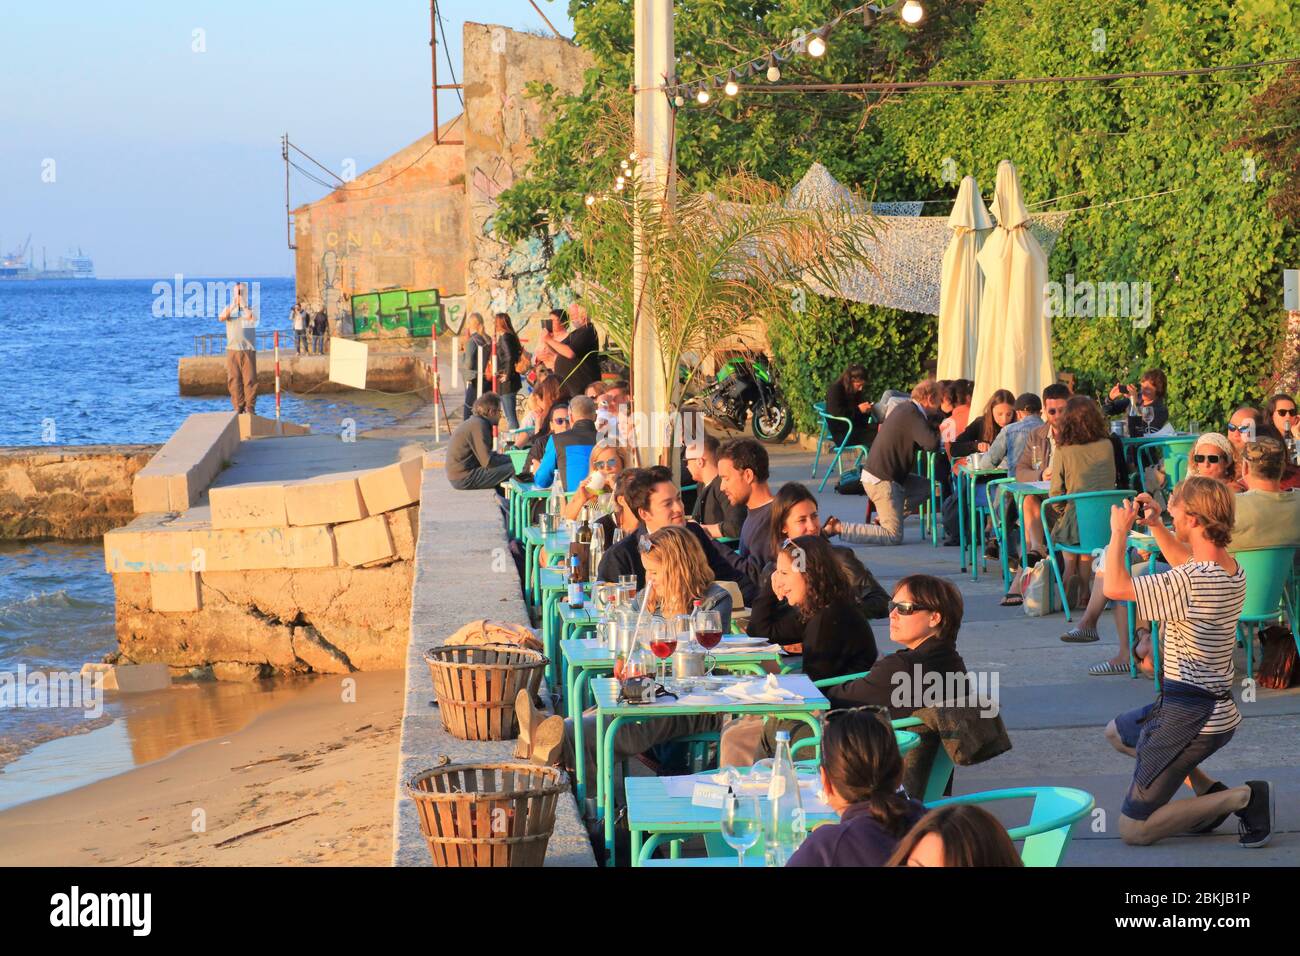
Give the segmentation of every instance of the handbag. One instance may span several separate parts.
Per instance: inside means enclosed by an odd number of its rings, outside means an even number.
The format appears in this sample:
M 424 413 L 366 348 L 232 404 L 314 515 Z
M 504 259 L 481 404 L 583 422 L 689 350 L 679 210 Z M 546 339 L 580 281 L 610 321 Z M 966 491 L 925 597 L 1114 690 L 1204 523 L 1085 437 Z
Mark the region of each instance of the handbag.
M 1018 575 L 1021 588 L 1019 592 L 1022 596 L 1024 613 L 1031 617 L 1040 617 L 1049 615 L 1062 609 L 1059 603 L 1059 597 L 1053 584 L 1051 567 L 1048 558 L 1040 561 L 1031 569 L 1026 569 L 1023 575 Z
M 985 762 L 1012 749 L 1012 744 L 1000 714 L 990 715 L 982 714 L 978 706 L 943 706 L 935 708 L 920 708 L 913 715 L 921 720 L 929 730 L 937 734 L 942 745 L 955 765 L 970 766 Z

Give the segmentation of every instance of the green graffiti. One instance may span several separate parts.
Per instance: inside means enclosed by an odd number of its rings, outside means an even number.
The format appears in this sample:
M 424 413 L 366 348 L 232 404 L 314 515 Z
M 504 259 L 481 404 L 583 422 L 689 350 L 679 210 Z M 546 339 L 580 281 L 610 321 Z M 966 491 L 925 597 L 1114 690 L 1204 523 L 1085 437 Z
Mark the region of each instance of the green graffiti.
M 414 338 L 440 335 L 449 328 L 458 333 L 463 321 L 463 301 L 444 301 L 437 289 L 410 290 L 390 289 L 355 295 L 351 298 L 354 332 L 358 335 L 372 334 L 384 330 L 390 331 L 406 328 Z

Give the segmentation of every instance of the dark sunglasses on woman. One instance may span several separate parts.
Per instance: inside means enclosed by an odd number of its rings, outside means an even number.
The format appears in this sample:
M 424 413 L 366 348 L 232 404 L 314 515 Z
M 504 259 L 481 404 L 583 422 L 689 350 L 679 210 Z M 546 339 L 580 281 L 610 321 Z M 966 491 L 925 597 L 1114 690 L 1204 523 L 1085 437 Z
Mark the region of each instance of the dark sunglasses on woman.
M 908 602 L 890 601 L 888 607 L 890 612 L 896 611 L 903 616 L 908 616 L 918 611 L 932 610 L 922 606 L 913 602 Z
M 1218 455 L 1211 455 L 1193 454 L 1193 461 L 1199 464 L 1205 463 L 1216 464 L 1224 459 Z

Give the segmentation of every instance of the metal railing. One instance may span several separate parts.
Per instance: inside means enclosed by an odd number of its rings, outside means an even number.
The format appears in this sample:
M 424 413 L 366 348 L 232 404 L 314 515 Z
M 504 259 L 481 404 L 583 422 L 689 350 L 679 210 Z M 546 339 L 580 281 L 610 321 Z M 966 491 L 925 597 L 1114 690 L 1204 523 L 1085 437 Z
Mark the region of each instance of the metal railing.
M 226 351 L 226 337 L 224 333 L 207 333 L 194 336 L 194 356 L 223 355 Z M 296 333 L 292 330 L 280 330 L 280 349 L 292 352 L 296 349 L 294 335 L 299 334 L 310 344 L 312 336 L 308 332 Z M 276 330 L 255 332 L 256 347 L 258 351 L 272 351 L 274 347 L 274 337 Z M 327 348 L 330 335 L 327 331 L 323 336 Z

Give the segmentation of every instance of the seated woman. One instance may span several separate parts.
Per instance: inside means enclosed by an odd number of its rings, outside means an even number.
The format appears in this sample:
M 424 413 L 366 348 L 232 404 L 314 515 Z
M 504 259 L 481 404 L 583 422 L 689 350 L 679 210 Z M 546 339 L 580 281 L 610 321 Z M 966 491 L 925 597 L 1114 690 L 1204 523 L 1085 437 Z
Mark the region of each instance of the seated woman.
M 1108 401 L 1101 407 L 1104 416 L 1127 415 L 1130 420 L 1137 418 L 1135 435 L 1160 434 L 1173 434 L 1173 429 L 1169 425 L 1169 415 L 1166 403 L 1167 381 L 1165 373 L 1159 369 L 1149 369 L 1143 372 L 1138 385 L 1126 385 L 1119 383 L 1112 387 L 1108 395 Z M 1150 406 L 1152 420 L 1147 424 L 1144 415 L 1135 415 L 1130 411 L 1135 409 L 1139 411 Z
M 977 452 L 986 453 L 1003 428 L 1015 419 L 1015 396 L 1007 389 L 997 389 L 989 399 L 980 418 L 974 420 L 947 445 L 950 464 L 955 467 L 957 460 Z M 942 507 L 943 524 L 945 529 L 957 528 L 959 509 L 957 497 L 951 494 L 944 501 Z M 996 558 L 996 542 L 991 540 L 987 552 Z
M 1188 475 L 1208 477 L 1226 483 L 1234 494 L 1246 489 L 1238 479 L 1230 440 L 1219 433 L 1206 433 L 1199 436 L 1189 458 Z M 1088 605 L 1077 625 L 1060 637 L 1066 643 L 1092 643 L 1101 639 L 1097 627 L 1106 605 L 1103 576 L 1099 567 L 1093 579 Z M 1089 667 L 1089 674 L 1096 676 L 1129 675 L 1130 647 L 1126 603 L 1115 602 L 1112 612 L 1118 638 L 1118 650 L 1112 658 Z M 1137 621 L 1134 628 L 1137 642 L 1132 656 L 1136 657 L 1139 672 L 1148 677 L 1154 677 L 1154 663 L 1151 653 L 1149 621 Z M 1149 553 L 1138 549 L 1133 559 L 1131 573 L 1134 578 L 1150 572 Z M 1168 570 L 1168 565 L 1158 561 L 1155 566 L 1156 573 Z
M 1063 413 L 1058 442 L 1049 467 L 1051 496 L 1116 489 L 1115 462 L 1108 428 L 1097 403 L 1090 397 L 1077 395 L 1070 398 Z M 1066 595 L 1072 609 L 1082 608 L 1087 604 L 1091 581 L 1092 556 L 1065 553 L 1063 577 Z M 1055 504 L 1047 510 L 1047 517 L 1055 542 L 1078 545 L 1079 533 L 1073 502 L 1062 508 Z
M 837 446 L 849 435 L 849 444 L 869 445 L 877 429 L 870 420 L 872 404 L 867 395 L 867 375 L 865 367 L 860 364 L 850 364 L 844 372 L 827 390 L 825 402 L 827 414 L 850 419 L 851 429 L 840 421 L 832 420 L 827 422 L 831 437 Z
M 944 867 L 1017 867 L 1024 866 L 1005 827 L 987 810 L 973 804 L 953 804 L 930 811 L 901 841 L 885 866 Z
M 878 656 L 875 639 L 830 544 L 820 535 L 805 535 L 786 541 L 777 554 L 776 566 L 769 587 L 762 588 L 754 601 L 748 632 L 784 646 L 802 645 L 804 674 L 814 680 L 869 670 Z M 793 739 L 811 732 L 802 721 L 783 723 L 750 715 L 732 721 L 723 733 L 720 749 L 721 765 L 745 766 L 773 752 L 777 729 L 791 729 Z
M 648 590 L 653 610 L 670 620 L 674 614 L 691 612 L 697 599 L 706 608 L 718 610 L 722 616 L 724 631 L 730 630 L 731 595 L 717 584 L 699 541 L 685 527 L 671 525 L 660 528 L 647 537 L 648 549 L 642 555 L 648 587 L 638 595 L 638 604 L 644 601 Z M 619 760 L 641 754 L 658 744 L 686 735 L 718 730 L 722 721 L 721 715 L 707 714 L 656 718 L 624 725 L 617 730 L 614 741 L 615 758 Z M 584 715 L 584 744 L 587 780 L 594 780 L 596 771 L 596 711 L 592 707 Z M 566 767 L 572 772 L 576 766 L 573 727 L 571 718 L 565 721 L 564 759 Z
M 773 501 L 769 517 L 772 539 L 772 553 L 777 555 L 787 540 L 806 535 L 822 535 L 828 538 L 838 533 L 842 525 L 837 518 L 828 519 L 824 527 L 820 521 L 816 496 L 801 482 L 787 482 L 778 492 Z M 888 594 L 850 548 L 845 546 L 833 546 L 832 551 L 848 581 L 853 594 L 857 596 L 858 609 L 867 620 L 886 617 L 888 613 Z M 774 561 L 764 569 L 759 582 L 760 590 L 771 591 L 771 573 L 776 569 Z
M 556 401 L 550 408 L 545 421 L 546 427 L 537 433 L 531 442 L 524 473 L 530 476 L 534 475 L 544 455 L 549 439 L 553 436 L 567 430 L 570 426 L 570 409 L 567 401 Z
M 1286 449 L 1286 468 L 1281 483 L 1282 490 L 1288 490 L 1300 486 L 1300 467 L 1296 459 L 1296 449 L 1300 442 L 1300 416 L 1297 412 L 1297 403 L 1289 394 L 1279 393 L 1270 398 L 1265 410 L 1265 420 Z
M 944 444 L 946 450 L 949 443 L 955 440 L 968 426 L 973 383 L 966 380 L 947 381 L 947 387 L 941 390 L 941 407 L 949 414 L 940 424 L 940 437 Z
M 895 849 L 900 839 L 926 814 L 925 806 L 900 791 L 904 763 L 887 717 L 872 707 L 829 712 L 823 728 L 820 775 L 827 802 L 840 818 L 840 822 L 816 827 L 785 864 L 790 867 L 843 866 L 881 867 Z
M 606 501 L 605 496 L 613 494 L 618 477 L 626 468 L 625 453 L 623 449 L 611 443 L 599 442 L 592 449 L 589 460 L 590 476 L 574 491 L 563 512 L 566 518 L 580 520 L 583 509 L 590 504 L 601 504 Z M 606 544 L 611 543 L 614 518 L 606 527 Z
M 552 374 L 542 378 L 525 401 L 525 411 L 520 424 L 520 431 L 514 440 L 517 447 L 526 447 L 543 434 L 549 434 L 548 425 L 551 407 L 559 400 L 560 389 L 559 382 Z

